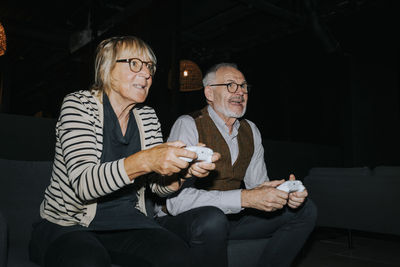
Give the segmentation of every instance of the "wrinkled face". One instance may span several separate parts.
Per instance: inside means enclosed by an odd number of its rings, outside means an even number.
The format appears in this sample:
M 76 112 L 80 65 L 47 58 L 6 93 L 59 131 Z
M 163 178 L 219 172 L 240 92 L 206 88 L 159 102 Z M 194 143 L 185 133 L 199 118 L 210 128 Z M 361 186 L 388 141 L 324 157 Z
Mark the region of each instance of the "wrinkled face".
M 243 92 L 240 86 L 235 93 L 229 93 L 226 86 L 207 86 L 205 89 L 205 93 L 206 97 L 210 104 L 220 117 L 226 121 L 229 119 L 234 119 L 242 117 L 245 113 L 248 99 L 248 94 L 244 93 Z M 244 75 L 238 70 L 234 68 L 230 67 L 221 67 L 216 73 L 215 82 L 214 80 L 213 84 L 225 84 L 233 82 L 238 84 L 242 84 L 246 81 Z
M 128 63 L 116 63 L 111 73 L 112 86 L 110 94 L 117 98 L 120 103 L 124 103 L 128 105 L 140 103 L 144 102 L 148 94 L 149 89 L 152 83 L 152 77 L 149 71 L 144 63 L 141 70 L 136 73 L 131 71 Z M 148 58 L 143 58 L 137 55 L 130 52 L 124 52 L 117 58 L 120 59 L 138 58 L 144 61 L 148 61 Z

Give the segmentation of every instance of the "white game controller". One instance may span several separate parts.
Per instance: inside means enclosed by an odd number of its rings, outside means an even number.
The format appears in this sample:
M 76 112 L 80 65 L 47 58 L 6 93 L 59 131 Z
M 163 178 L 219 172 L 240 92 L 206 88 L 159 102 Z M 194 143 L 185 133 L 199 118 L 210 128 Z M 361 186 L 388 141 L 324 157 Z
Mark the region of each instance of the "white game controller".
M 196 161 L 203 161 L 209 163 L 213 162 L 212 161 L 213 150 L 209 148 L 200 146 L 188 146 L 190 147 L 185 147 L 186 150 L 192 151 L 196 153 L 197 154 L 197 158 Z M 181 157 L 180 158 L 186 161 L 191 162 L 192 160 L 191 158 Z
M 288 193 L 295 192 L 301 192 L 305 190 L 305 188 L 300 180 L 295 180 L 293 181 L 286 181 L 277 187 L 277 189 L 284 191 Z

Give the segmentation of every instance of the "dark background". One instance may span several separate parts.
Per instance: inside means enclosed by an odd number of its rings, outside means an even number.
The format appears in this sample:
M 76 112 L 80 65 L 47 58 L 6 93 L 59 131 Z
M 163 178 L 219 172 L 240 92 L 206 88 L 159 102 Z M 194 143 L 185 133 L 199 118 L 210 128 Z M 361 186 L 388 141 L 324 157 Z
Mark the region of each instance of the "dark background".
M 309 145 L 338 150 L 341 158 L 334 163 L 341 166 L 357 166 L 400 165 L 399 149 L 400 145 L 399 32 L 398 22 L 399 1 L 369 0 L 278 0 L 168 1 L 164 0 L 130 1 L 123 0 L 41 1 L 6 0 L 0 3 L 0 20 L 7 33 L 7 54 L 0 57 L 1 87 L 0 109 L 2 113 L 57 118 L 62 99 L 69 92 L 89 88 L 93 77 L 93 52 L 99 41 L 114 35 L 136 35 L 150 44 L 158 57 L 158 69 L 147 102 L 156 109 L 166 137 L 175 119 L 180 115 L 200 108 L 205 104 L 202 91 L 180 92 L 176 82 L 178 62 L 181 58 L 195 61 L 203 72 L 212 65 L 224 61 L 237 63 L 253 87 L 246 117 L 256 123 L 269 147 L 284 144 L 297 144 L 305 151 Z

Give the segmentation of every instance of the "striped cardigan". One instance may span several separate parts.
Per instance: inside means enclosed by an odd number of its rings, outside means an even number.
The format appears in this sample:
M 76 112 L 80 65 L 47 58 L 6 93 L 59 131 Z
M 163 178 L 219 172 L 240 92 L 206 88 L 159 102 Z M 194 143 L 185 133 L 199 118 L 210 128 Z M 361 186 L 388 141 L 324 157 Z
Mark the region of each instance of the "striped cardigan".
M 87 227 L 94 218 L 96 211 L 96 199 L 100 197 L 111 193 L 131 183 L 137 183 L 138 193 L 138 199 L 137 208 L 146 215 L 144 195 L 145 186 L 147 181 L 146 176 L 130 180 L 124 168 L 124 158 L 112 162 L 100 163 L 103 141 L 103 106 L 100 98 L 89 91 L 79 91 L 65 96 L 61 109 L 60 116 L 56 125 L 56 142 L 54 162 L 49 186 L 45 189 L 45 196 L 40 208 L 41 217 L 59 225 L 66 226 L 79 224 Z M 150 148 L 163 142 L 160 124 L 154 110 L 146 105 L 132 109 L 139 129 L 142 150 Z M 161 196 L 165 196 L 173 192 L 163 185 L 162 181 L 155 182 L 162 177 L 153 174 L 153 178 L 157 176 L 150 185 L 151 190 Z

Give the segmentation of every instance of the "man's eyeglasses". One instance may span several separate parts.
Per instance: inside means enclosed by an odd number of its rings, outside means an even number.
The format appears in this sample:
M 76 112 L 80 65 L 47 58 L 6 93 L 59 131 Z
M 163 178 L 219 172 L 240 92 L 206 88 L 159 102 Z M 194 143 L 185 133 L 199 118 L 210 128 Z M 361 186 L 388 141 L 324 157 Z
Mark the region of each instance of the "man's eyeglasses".
M 232 93 L 236 93 L 237 89 L 238 89 L 240 85 L 242 92 L 247 94 L 250 91 L 251 87 L 251 86 L 246 83 L 238 84 L 234 82 L 229 82 L 231 83 L 219 84 L 212 84 L 208 86 L 226 86 L 228 92 Z
M 144 63 L 145 64 L 150 73 L 151 76 L 155 76 L 154 75 L 156 71 L 156 66 L 153 62 L 149 61 L 148 62 L 140 60 L 141 59 L 135 58 L 131 58 L 127 59 L 119 59 L 115 61 L 118 63 L 129 63 L 129 66 L 131 71 L 136 73 L 141 71 L 143 67 Z

